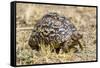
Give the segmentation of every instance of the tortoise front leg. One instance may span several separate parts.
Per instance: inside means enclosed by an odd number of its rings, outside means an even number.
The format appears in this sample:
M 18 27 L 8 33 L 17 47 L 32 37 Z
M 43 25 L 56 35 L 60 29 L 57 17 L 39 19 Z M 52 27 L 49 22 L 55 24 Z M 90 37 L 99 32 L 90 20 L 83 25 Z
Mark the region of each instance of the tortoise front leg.
M 79 40 L 77 40 L 78 43 L 81 50 L 83 50 L 83 46 L 81 44 Z

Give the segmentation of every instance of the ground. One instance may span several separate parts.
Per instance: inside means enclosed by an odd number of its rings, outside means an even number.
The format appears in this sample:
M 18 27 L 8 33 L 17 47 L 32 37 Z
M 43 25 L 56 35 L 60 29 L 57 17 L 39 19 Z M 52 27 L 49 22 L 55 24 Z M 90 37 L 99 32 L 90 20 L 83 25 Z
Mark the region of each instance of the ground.
M 42 64 L 47 63 L 45 64 L 52 63 L 57 63 L 70 62 L 87 61 L 95 61 L 96 59 L 96 7 L 89 7 L 73 6 L 63 6 L 51 5 L 29 4 L 21 3 L 17 3 L 16 10 L 16 23 L 17 27 L 16 28 L 16 61 L 17 65 L 25 65 L 38 64 Z M 83 35 L 83 41 L 82 41 L 85 46 L 83 47 L 84 49 L 83 51 L 76 53 L 71 52 L 67 53 L 65 53 L 61 51 L 60 52 L 59 54 L 54 53 L 56 52 L 51 52 L 49 45 L 48 47 L 43 46 L 43 44 L 40 44 L 41 48 L 41 49 L 38 53 L 34 53 L 33 51 L 28 44 L 28 41 L 30 36 L 32 32 L 33 25 L 45 14 L 51 12 L 56 12 L 60 14 L 60 15 L 64 15 L 66 17 L 70 19 L 70 20 Z

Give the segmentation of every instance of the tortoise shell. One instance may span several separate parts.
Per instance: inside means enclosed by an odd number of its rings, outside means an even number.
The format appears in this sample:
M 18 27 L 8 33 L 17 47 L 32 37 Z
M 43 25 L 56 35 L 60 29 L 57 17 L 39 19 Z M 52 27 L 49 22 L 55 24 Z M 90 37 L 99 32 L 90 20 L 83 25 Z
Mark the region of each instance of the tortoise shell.
M 47 14 L 46 14 L 35 24 L 31 35 L 29 41 L 29 45 L 33 48 L 31 49 L 35 49 L 39 47 L 38 46 L 41 42 L 41 41 L 45 43 L 45 44 L 49 44 L 53 42 L 57 42 L 56 43 L 60 45 L 58 46 L 57 47 L 59 48 L 59 46 L 63 46 L 59 44 L 61 44 L 67 42 L 68 42 L 66 45 L 67 46 L 69 46 L 69 42 L 71 42 L 73 40 L 74 41 L 80 39 L 81 37 L 80 33 L 79 33 L 73 23 L 70 22 L 69 19 L 64 16 L 62 16 L 57 13 L 49 13 Z M 54 45 L 55 46 L 56 48 L 56 45 Z

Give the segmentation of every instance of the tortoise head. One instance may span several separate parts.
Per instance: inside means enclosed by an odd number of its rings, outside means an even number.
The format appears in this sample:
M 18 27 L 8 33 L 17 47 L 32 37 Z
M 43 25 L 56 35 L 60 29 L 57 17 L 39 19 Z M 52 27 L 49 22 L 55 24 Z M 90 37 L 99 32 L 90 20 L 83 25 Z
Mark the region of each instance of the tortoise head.
M 73 41 L 74 39 L 75 41 L 81 39 L 82 37 L 82 33 L 81 35 L 78 31 L 74 31 L 71 37 Z

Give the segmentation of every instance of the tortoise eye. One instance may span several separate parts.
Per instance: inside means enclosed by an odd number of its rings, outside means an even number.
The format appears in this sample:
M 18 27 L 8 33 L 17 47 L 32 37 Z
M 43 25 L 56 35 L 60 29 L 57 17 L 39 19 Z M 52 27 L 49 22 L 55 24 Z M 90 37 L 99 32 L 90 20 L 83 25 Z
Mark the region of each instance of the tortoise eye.
M 77 33 L 74 35 L 78 38 L 76 39 L 81 39 L 82 38 L 82 34 L 78 33 Z
M 83 35 L 78 33 L 77 35 L 79 36 L 79 39 L 83 37 Z

